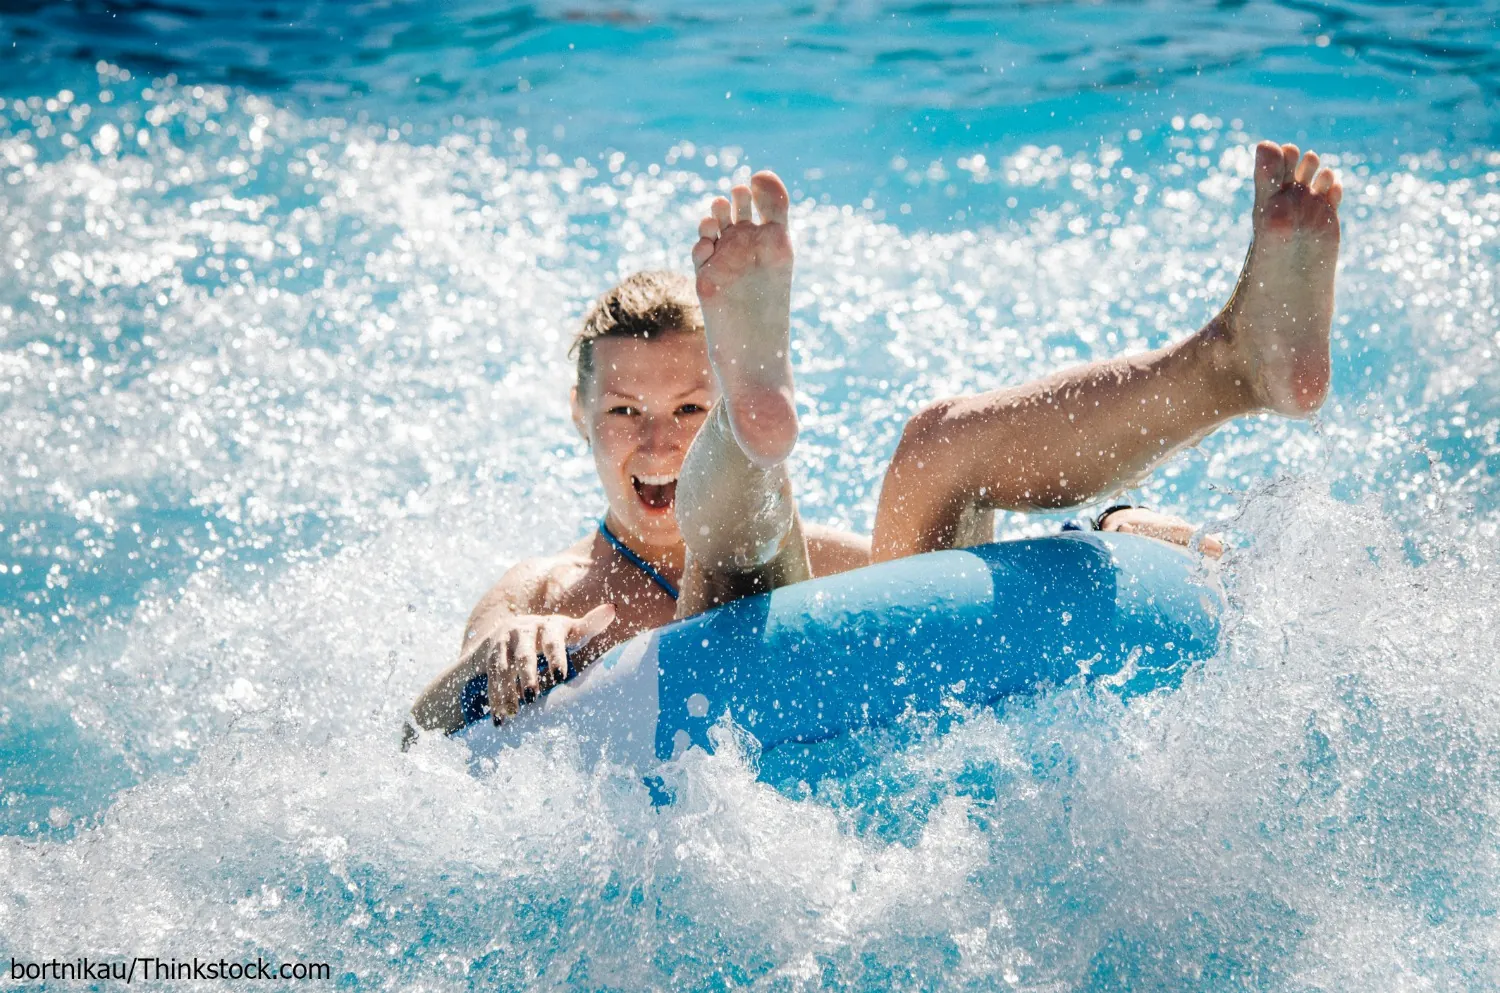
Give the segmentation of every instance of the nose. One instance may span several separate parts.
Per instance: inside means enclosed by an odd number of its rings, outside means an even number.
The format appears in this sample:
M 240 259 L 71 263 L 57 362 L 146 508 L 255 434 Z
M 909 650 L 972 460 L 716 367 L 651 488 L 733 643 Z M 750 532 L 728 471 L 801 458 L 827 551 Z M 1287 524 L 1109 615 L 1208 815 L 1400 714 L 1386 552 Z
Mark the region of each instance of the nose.
M 682 438 L 683 430 L 678 418 L 669 413 L 664 415 L 651 414 L 646 417 L 644 447 L 651 451 L 668 451 L 682 447 Z

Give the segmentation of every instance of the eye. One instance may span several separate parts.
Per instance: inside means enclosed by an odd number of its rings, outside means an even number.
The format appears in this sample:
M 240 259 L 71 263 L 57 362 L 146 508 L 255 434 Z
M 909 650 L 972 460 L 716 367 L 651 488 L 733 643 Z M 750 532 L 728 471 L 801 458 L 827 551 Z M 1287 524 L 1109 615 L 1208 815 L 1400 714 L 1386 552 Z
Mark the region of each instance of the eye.
M 676 416 L 689 416 L 704 413 L 707 409 L 701 405 L 694 403 L 688 403 L 678 407 L 676 411 Z
M 638 414 L 639 410 L 633 406 L 625 405 L 619 405 L 608 409 L 607 414 L 614 416 L 634 416 Z

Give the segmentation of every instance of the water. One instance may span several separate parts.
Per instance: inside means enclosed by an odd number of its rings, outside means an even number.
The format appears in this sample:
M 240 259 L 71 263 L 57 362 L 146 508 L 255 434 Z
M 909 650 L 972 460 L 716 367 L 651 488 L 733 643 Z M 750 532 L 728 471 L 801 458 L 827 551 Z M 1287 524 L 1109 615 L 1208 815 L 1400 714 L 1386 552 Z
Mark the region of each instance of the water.
M 194 954 L 328 963 L 349 988 L 1495 989 L 1500 858 L 1496 574 L 1500 553 L 1500 308 L 1495 279 L 1500 202 L 1495 6 L 852 5 L 769 8 L 760 24 L 687 5 L 277 7 L 66 4 L 0 14 L 0 268 L 0 806 L 0 950 L 20 959 Z M 961 713 L 859 741 L 869 764 L 846 782 L 778 792 L 756 781 L 753 743 L 669 769 L 679 802 L 658 810 L 639 780 L 544 739 L 476 784 L 456 744 L 428 739 L 406 756 L 394 749 L 401 715 L 418 687 L 452 656 L 465 610 L 507 564 L 580 532 L 600 506 L 589 463 L 566 418 L 566 341 L 587 299 L 632 268 L 683 264 L 705 198 L 751 168 L 777 167 L 797 186 L 796 342 L 805 431 L 795 470 L 808 517 L 864 529 L 903 416 L 925 401 L 1172 339 L 1207 319 L 1231 288 L 1248 235 L 1248 143 L 1268 135 L 1334 152 L 1347 185 L 1332 400 L 1312 424 L 1251 421 L 1227 429 L 1153 476 L 1138 498 L 1226 529 L 1237 549 L 1224 568 L 1232 605 L 1224 651 L 1174 694 L 1129 705 L 1069 689 L 999 713 Z M 1041 532 L 1054 522 L 1009 518 L 1006 534 Z

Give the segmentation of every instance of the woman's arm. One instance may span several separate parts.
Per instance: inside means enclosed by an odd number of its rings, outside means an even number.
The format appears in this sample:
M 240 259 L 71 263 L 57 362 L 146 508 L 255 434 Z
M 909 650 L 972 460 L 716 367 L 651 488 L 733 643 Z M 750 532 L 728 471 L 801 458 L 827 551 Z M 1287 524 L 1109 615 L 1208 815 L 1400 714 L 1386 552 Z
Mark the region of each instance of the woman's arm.
M 438 729 L 450 733 L 463 727 L 462 691 L 468 682 L 483 671 L 484 658 L 475 649 L 512 619 L 530 614 L 548 573 L 550 559 L 525 560 L 511 568 L 478 602 L 472 610 L 464 629 L 458 661 L 440 675 L 421 692 L 412 707 L 411 713 L 418 726 L 425 729 Z

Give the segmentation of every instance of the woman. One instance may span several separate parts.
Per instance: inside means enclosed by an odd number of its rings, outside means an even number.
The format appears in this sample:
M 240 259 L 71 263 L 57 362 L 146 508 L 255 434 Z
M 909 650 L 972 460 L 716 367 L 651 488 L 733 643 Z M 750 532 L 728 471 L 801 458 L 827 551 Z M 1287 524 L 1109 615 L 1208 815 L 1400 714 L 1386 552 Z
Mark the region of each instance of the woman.
M 424 691 L 412 711 L 420 726 L 455 731 L 474 716 L 464 689 L 487 675 L 488 710 L 496 720 L 513 714 L 527 698 L 583 666 L 633 634 L 742 596 L 878 561 L 991 540 L 996 510 L 1052 509 L 1082 503 L 1134 483 L 1169 454 L 1235 416 L 1262 411 L 1305 417 L 1326 397 L 1341 186 L 1314 154 L 1264 141 L 1257 149 L 1252 244 L 1239 284 L 1221 313 L 1192 336 L 1157 352 L 1078 367 L 1029 385 L 933 403 L 909 422 L 882 487 L 873 540 L 800 521 L 785 463 L 797 436 L 789 354 L 792 261 L 786 187 L 769 171 L 713 202 L 693 250 L 697 305 L 687 278 L 661 272 L 633 275 L 594 303 L 574 344 L 578 368 L 571 401 L 574 424 L 590 445 L 609 508 L 595 533 L 554 555 L 524 561 L 511 569 L 471 612 L 459 661 Z M 1188 544 L 1196 530 L 1186 522 L 1137 508 L 1111 508 L 1095 525 Z M 1204 538 L 1203 551 L 1219 555 L 1219 543 Z

